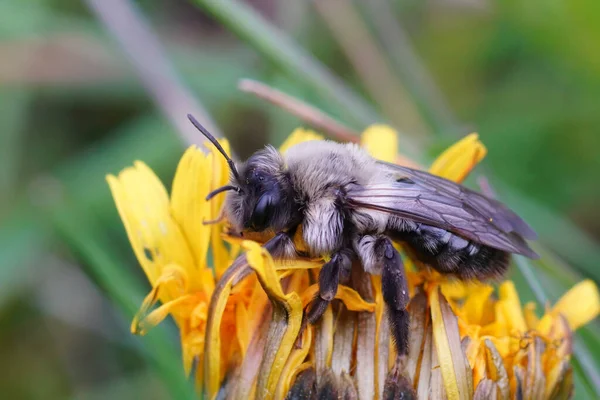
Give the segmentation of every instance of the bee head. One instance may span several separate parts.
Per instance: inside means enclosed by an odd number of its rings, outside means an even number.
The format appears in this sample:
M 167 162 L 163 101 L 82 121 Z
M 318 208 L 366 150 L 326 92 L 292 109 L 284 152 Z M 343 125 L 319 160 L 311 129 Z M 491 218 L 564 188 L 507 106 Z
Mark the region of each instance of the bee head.
M 212 135 L 190 115 L 187 116 L 190 120 L 215 146 L 227 160 L 231 171 L 231 177 L 230 184 L 217 189 L 207 195 L 207 200 L 222 192 L 228 191 L 225 203 L 225 214 L 235 230 L 240 232 L 246 230 L 261 232 L 269 229 L 277 232 L 290 227 L 299 222 L 300 211 L 295 199 L 294 190 L 289 175 L 285 169 L 284 161 L 280 153 L 271 146 L 267 146 L 263 149 L 256 152 L 244 163 L 239 166 L 239 170 L 235 164 Z

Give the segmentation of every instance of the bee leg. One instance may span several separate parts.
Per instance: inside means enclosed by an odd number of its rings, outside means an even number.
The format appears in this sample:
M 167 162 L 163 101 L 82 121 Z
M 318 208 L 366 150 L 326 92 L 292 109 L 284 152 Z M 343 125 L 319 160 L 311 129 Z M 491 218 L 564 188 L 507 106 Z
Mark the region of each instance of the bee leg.
M 265 248 L 269 253 L 273 259 L 281 261 L 282 260 L 290 260 L 296 258 L 298 255 L 293 239 L 293 237 L 296 231 L 296 226 L 286 232 L 283 231 L 278 233 L 270 240 L 265 244 Z
M 408 288 L 403 264 L 400 255 L 397 250 L 393 247 L 392 242 L 389 238 L 385 237 L 378 240 L 375 250 L 379 256 L 381 253 L 382 267 L 381 277 L 383 298 L 387 306 L 387 310 L 391 331 L 397 351 L 398 356 L 402 357 L 408 355 L 409 314 L 406 308 L 410 300 Z
M 310 308 L 306 316 L 307 321 L 311 324 L 315 322 L 322 316 L 330 302 L 333 300 L 337 292 L 340 278 L 340 275 L 346 273 L 351 267 L 354 252 L 347 249 L 334 253 L 331 258 L 321 269 L 319 275 L 319 293 L 311 303 Z

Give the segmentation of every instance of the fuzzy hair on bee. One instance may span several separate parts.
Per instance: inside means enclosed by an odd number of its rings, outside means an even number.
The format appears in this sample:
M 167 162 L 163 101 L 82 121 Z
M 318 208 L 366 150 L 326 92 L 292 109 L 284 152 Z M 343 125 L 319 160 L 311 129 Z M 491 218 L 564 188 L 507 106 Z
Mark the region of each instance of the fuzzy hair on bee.
M 266 231 L 292 236 L 300 225 L 309 256 L 330 256 L 329 261 L 323 265 L 319 278 L 319 292 L 306 311 L 306 320 L 311 323 L 319 319 L 335 296 L 340 280 L 357 260 L 367 273 L 382 275 L 382 291 L 393 336 L 399 356 L 408 354 L 408 313 L 406 308 L 410 299 L 401 256 L 393 246 L 394 242 L 402 243 L 412 256 L 440 272 L 462 279 L 486 279 L 498 277 L 507 270 L 511 254 L 519 254 L 534 258 L 538 257 L 524 239 L 535 239 L 535 233 L 520 217 L 499 202 L 448 180 L 425 172 L 376 160 L 359 146 L 328 141 L 309 141 L 292 146 L 283 155 L 270 146 L 256 152 L 244 163 L 235 164 L 212 136 L 193 117 L 188 116 L 192 122 L 221 152 L 228 162 L 232 173 L 230 184 L 211 193 L 208 198 L 226 190 L 225 213 L 233 228 L 239 232 Z M 282 240 L 279 248 L 272 251 L 273 257 L 288 258 L 298 256 L 291 240 Z

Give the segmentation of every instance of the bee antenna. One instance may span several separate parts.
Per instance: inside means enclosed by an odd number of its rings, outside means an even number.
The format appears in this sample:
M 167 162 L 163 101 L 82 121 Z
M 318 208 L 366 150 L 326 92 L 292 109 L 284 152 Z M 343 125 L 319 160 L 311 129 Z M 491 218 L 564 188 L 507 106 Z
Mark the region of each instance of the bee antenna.
M 242 190 L 238 187 L 230 185 L 226 185 L 218 188 L 209 193 L 206 198 L 206 201 L 208 201 L 218 194 L 225 191 L 234 190 L 239 193 Z
M 209 133 L 207 129 L 198 122 L 191 114 L 187 114 L 187 116 L 190 121 L 219 151 L 225 158 L 233 174 L 238 181 L 240 180 L 239 174 L 232 159 L 226 153 L 223 148 L 215 138 L 214 136 Z M 220 192 L 214 193 L 216 194 Z

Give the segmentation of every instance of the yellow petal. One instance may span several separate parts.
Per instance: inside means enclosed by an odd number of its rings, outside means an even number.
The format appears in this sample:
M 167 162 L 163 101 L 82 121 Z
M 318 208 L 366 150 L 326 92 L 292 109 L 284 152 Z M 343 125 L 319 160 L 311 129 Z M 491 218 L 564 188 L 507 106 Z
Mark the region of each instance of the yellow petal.
M 302 368 L 307 368 L 307 366 L 303 364 L 305 359 L 306 359 L 310 350 L 312 342 L 312 327 L 308 327 L 304 332 L 301 342 L 301 346 L 293 350 L 288 359 L 282 372 L 280 380 L 277 389 L 277 393 L 275 397 L 282 400 L 288 392 L 294 379 L 298 373 L 302 371 Z
M 323 140 L 323 136 L 314 132 L 314 131 L 301 128 L 296 128 L 292 133 L 284 142 L 280 147 L 279 150 L 281 153 L 285 153 L 289 148 L 297 144 L 304 142 L 315 140 Z
M 359 293 L 353 289 L 347 286 L 339 285 L 335 298 L 341 300 L 350 311 L 363 311 L 374 312 L 377 304 L 368 302 L 362 299 Z M 302 294 L 302 304 L 305 306 L 313 300 L 317 294 L 319 288 L 317 283 L 307 288 Z
M 204 377 L 205 389 L 207 397 L 212 399 L 217 393 L 220 387 L 221 374 L 221 327 L 224 313 L 234 282 L 237 282 L 240 277 L 246 275 L 249 269 L 243 257 L 239 257 L 221 278 L 217 284 L 211 298 L 207 320 L 206 333 L 204 352 Z
M 131 325 L 131 333 L 144 335 L 149 329 L 159 323 L 168 315 L 175 303 L 171 301 L 166 302 L 162 307 L 149 313 L 149 311 L 159 299 L 159 295 L 163 292 L 170 292 L 170 298 L 178 300 L 185 294 L 187 285 L 187 275 L 186 271 L 176 265 L 168 265 L 164 270 L 162 275 L 157 279 L 153 288 L 145 298 L 140 309 L 135 315 Z
M 596 284 L 590 280 L 584 280 L 572 288 L 564 295 L 559 300 L 552 309 L 552 313 L 557 314 L 562 314 L 567 320 L 572 330 L 575 330 L 597 317 L 600 311 L 600 297 Z
M 524 315 L 527 326 L 529 330 L 534 329 L 538 326 L 539 322 L 539 318 L 537 316 L 535 312 L 536 308 L 536 304 L 532 302 L 528 302 L 524 307 Z
M 373 157 L 380 160 L 392 163 L 396 161 L 398 150 L 398 139 L 397 132 L 391 127 L 384 125 L 372 125 L 365 130 L 361 136 L 361 146 Z
M 194 256 L 195 262 L 194 269 L 206 267 L 206 260 L 210 238 L 211 226 L 205 225 L 201 222 L 211 219 L 211 206 L 205 199 L 210 189 L 210 177 L 214 173 L 205 154 L 194 146 L 190 146 L 182 157 L 178 165 L 173 182 L 171 200 L 171 214 L 180 227 L 185 236 Z
M 491 309 L 490 297 L 493 292 L 493 287 L 486 285 L 478 285 L 467 298 L 462 308 L 463 313 L 463 317 L 467 319 L 471 324 L 478 325 L 483 325 L 484 317 L 487 311 Z
M 144 163 L 136 162 L 134 166 L 124 169 L 117 177 L 109 175 L 107 179 L 119 213 L 136 256 L 149 280 L 153 285 L 162 273 L 162 269 L 169 264 L 176 264 L 187 270 L 191 269 L 194 263 L 192 254 L 178 225 L 171 216 L 171 210 L 167 193 L 163 185 L 152 171 Z
M 443 152 L 434 162 L 430 168 L 431 173 L 459 183 L 463 181 L 474 167 L 485 157 L 487 150 L 484 145 L 480 142 L 476 133 L 472 133 L 459 141 Z
M 500 301 L 497 303 L 501 305 L 503 314 L 508 326 L 509 331 L 516 330 L 522 333 L 527 331 L 527 327 L 518 295 L 514 285 L 512 281 L 506 281 L 499 287 L 499 293 Z
M 267 340 L 264 357 L 261 363 L 257 386 L 257 394 L 259 398 L 271 399 L 274 395 L 285 364 L 292 350 L 301 326 L 303 312 L 301 300 L 297 293 L 293 292 L 286 295 L 283 291 L 272 259 L 269 253 L 255 242 L 245 241 L 242 245 L 247 250 L 246 257 L 248 263 L 255 271 L 262 287 L 267 293 L 273 305 L 273 315 Z

